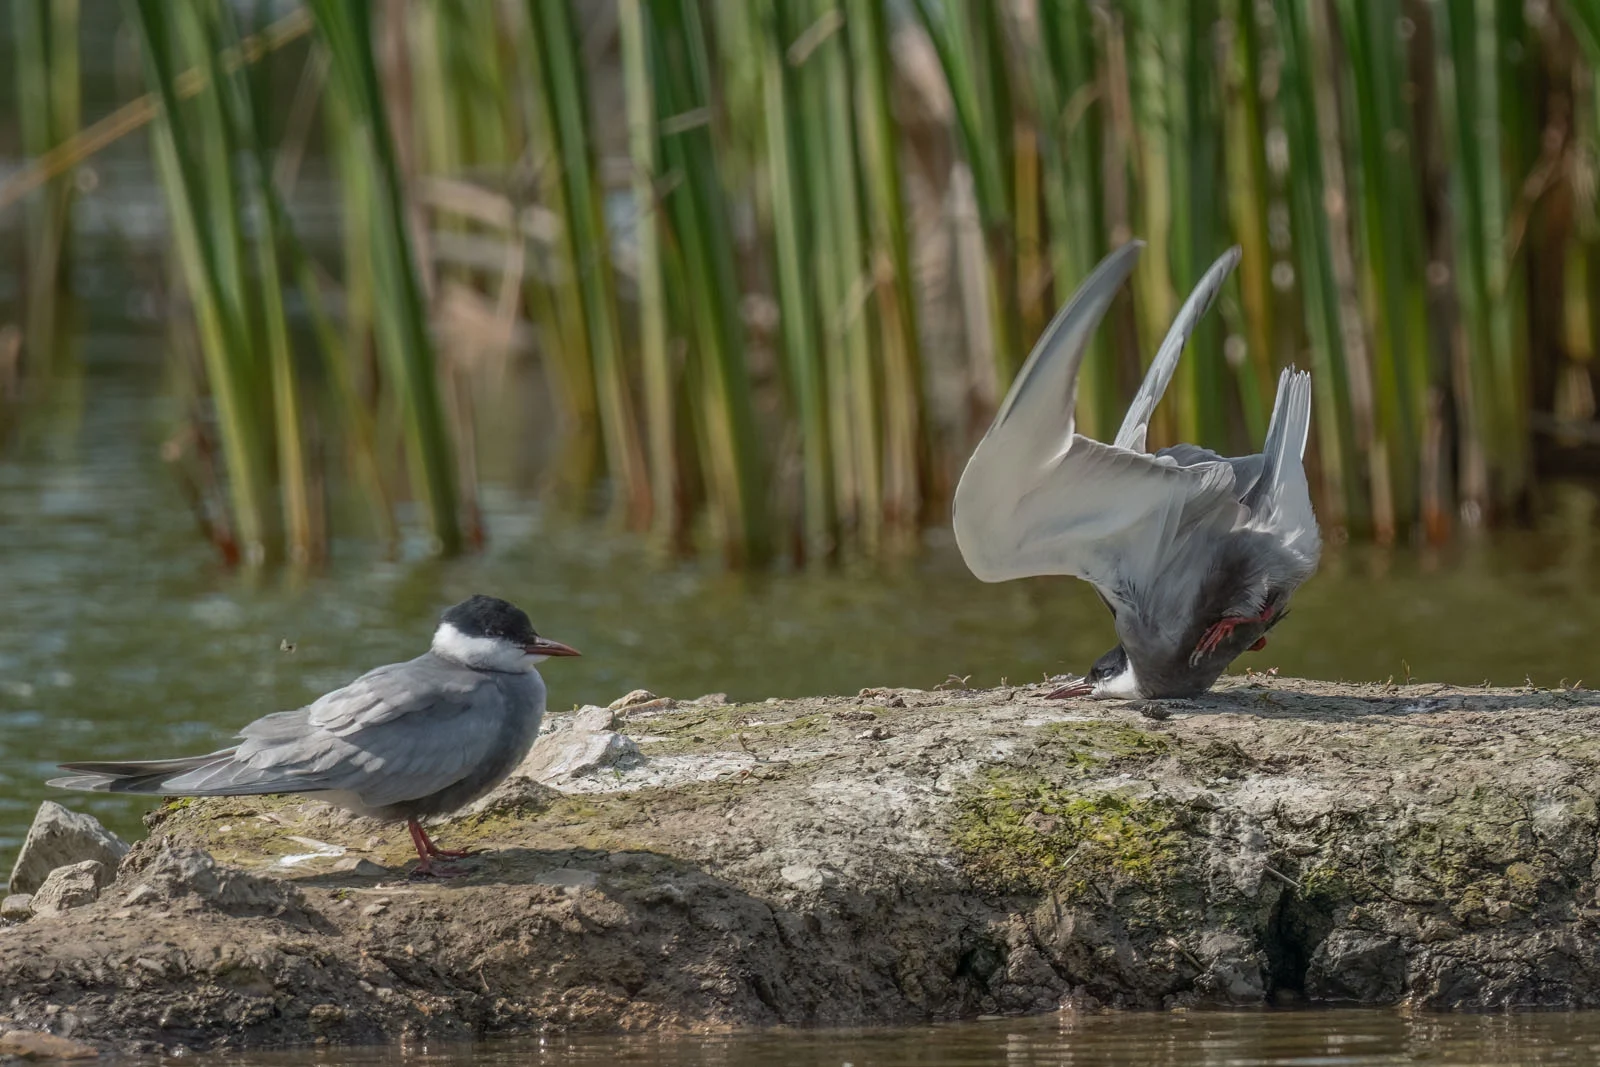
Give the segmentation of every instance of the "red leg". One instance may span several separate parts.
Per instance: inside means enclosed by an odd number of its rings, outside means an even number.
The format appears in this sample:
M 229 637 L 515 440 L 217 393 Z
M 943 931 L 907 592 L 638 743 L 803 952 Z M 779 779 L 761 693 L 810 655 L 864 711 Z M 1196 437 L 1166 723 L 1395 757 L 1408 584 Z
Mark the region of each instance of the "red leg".
M 413 841 L 422 856 L 438 858 L 462 858 L 473 854 L 473 850 L 468 849 L 454 850 L 446 850 L 438 848 L 415 818 L 408 820 L 408 827 L 411 833 Z
M 412 878 L 447 877 L 460 876 L 467 873 L 447 865 L 435 866 L 432 861 L 436 857 L 456 857 L 468 855 L 467 851 L 447 851 L 438 849 L 415 818 L 410 818 L 407 824 L 415 848 L 419 857 L 419 864 L 412 874 Z
M 1215 651 L 1226 638 L 1239 626 L 1252 623 L 1268 623 L 1274 615 L 1274 608 L 1269 605 L 1259 616 L 1249 617 L 1236 617 L 1230 616 L 1220 619 L 1205 631 L 1197 645 L 1191 658 L 1191 664 L 1202 656 Z

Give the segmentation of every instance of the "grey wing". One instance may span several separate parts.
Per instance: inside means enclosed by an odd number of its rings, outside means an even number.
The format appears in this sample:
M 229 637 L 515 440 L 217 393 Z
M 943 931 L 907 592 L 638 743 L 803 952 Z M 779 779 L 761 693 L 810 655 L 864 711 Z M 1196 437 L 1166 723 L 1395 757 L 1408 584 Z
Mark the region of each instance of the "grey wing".
M 1075 435 L 1064 452 L 1043 467 L 987 472 L 981 492 L 984 506 L 977 506 L 978 489 L 968 492 L 969 507 L 961 510 L 958 486 L 957 538 L 965 559 L 977 577 L 988 582 L 1045 574 L 1072 574 L 1094 583 L 1109 599 L 1127 600 L 1140 579 L 1158 573 L 1174 544 L 1185 532 L 1215 521 L 1229 526 L 1242 517 L 1232 467 L 1224 462 L 1184 466 Z
M 1259 479 L 1241 501 L 1250 513 L 1249 526 L 1274 531 L 1286 546 L 1294 549 L 1314 562 L 1320 552 L 1320 537 L 1303 465 L 1303 455 L 1308 435 L 1312 400 L 1310 374 L 1287 367 L 1280 375 L 1277 394 L 1262 455 L 1263 465 Z
M 1017 375 L 973 458 L 998 448 L 1010 455 L 1032 454 L 1042 459 L 1061 450 L 1072 434 L 1077 375 L 1091 337 L 1123 283 L 1131 273 L 1145 244 L 1134 240 L 1118 248 L 1102 260 L 1046 328 Z
M 427 796 L 457 782 L 496 752 L 508 715 L 514 713 L 492 680 L 426 656 L 407 663 L 379 668 L 301 709 L 267 716 L 246 726 L 230 759 L 209 764 L 165 783 L 173 792 L 191 795 L 225 795 L 334 790 L 352 792 L 371 808 Z
M 493 678 L 450 665 L 426 655 L 402 667 L 369 674 L 345 690 L 320 699 L 308 709 L 308 721 L 319 741 L 326 737 L 325 750 L 314 758 L 333 789 L 352 791 L 372 808 L 428 796 L 455 784 L 498 753 L 511 718 L 530 710 L 512 705 Z
M 1226 457 L 1212 450 L 1193 444 L 1179 443 L 1159 449 L 1153 454 L 1159 459 L 1169 459 L 1179 466 L 1195 466 L 1207 463 L 1225 463 L 1233 468 L 1237 491 L 1242 497 L 1250 492 L 1259 480 L 1265 464 L 1265 457 L 1259 453 L 1241 457 Z
M 1157 352 L 1114 440 L 1115 446 L 1144 452 L 1149 421 L 1174 373 L 1183 350 L 1197 325 L 1214 303 L 1226 279 L 1242 257 L 1240 247 L 1234 246 L 1217 259 L 1203 276 L 1185 301 Z
M 1238 512 L 1232 468 L 1225 464 L 1180 464 L 1098 442 L 1072 432 L 1076 379 L 1089 339 L 1133 267 L 1142 244 L 1134 241 L 1105 258 L 1053 320 L 1020 371 L 994 421 L 965 468 L 955 494 L 952 520 L 961 555 L 977 578 L 991 582 L 1042 574 L 1072 574 L 1093 582 L 1108 596 L 1118 596 L 1125 575 L 1153 565 L 1188 522 L 1217 510 Z

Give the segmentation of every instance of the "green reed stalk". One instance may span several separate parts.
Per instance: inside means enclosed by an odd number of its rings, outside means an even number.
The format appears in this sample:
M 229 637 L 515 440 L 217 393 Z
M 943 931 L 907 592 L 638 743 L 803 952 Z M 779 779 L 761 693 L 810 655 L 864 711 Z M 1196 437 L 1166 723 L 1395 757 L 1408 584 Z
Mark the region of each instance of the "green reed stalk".
M 1439 84 L 1451 178 L 1450 200 L 1456 261 L 1454 271 L 1466 350 L 1458 357 L 1455 380 L 1459 416 L 1463 503 L 1486 515 L 1499 489 L 1489 484 L 1490 472 L 1502 470 L 1505 459 L 1496 398 L 1510 340 L 1503 288 L 1502 198 L 1499 165 L 1498 125 L 1485 119 L 1497 111 L 1493 40 L 1493 9 L 1477 0 L 1448 0 L 1438 7 Z
M 11 0 L 18 121 L 22 152 L 30 158 L 39 158 L 78 132 L 81 116 L 78 34 L 79 0 Z M 28 270 L 25 333 L 31 361 L 44 368 L 54 362 L 59 308 L 58 295 L 68 270 L 67 244 L 72 224 L 72 206 L 75 192 L 74 175 L 68 172 L 49 181 L 38 209 L 27 213 L 25 225 Z
M 822 365 L 823 403 L 827 418 L 835 507 L 843 540 L 859 532 L 862 493 L 857 464 L 856 435 L 861 429 L 854 420 L 851 399 L 851 359 L 846 332 L 840 328 L 841 309 L 846 305 L 851 279 L 840 244 L 841 229 L 835 222 L 833 157 L 835 146 L 831 131 L 829 89 L 822 66 L 811 61 L 818 46 L 817 34 L 831 6 L 817 0 L 804 0 L 793 7 L 797 32 L 786 59 L 795 68 L 799 90 L 798 118 L 802 135 L 805 187 L 811 199 L 805 211 L 813 236 L 809 259 L 809 285 L 814 292 Z
M 651 8 L 656 36 L 655 95 L 660 116 L 661 160 L 681 181 L 663 195 L 681 266 L 667 282 L 678 290 L 674 301 L 685 309 L 690 341 L 689 373 L 692 403 L 701 421 L 701 449 L 716 530 L 728 558 L 735 563 L 761 563 L 771 552 L 766 499 L 761 489 L 764 464 L 755 425 L 739 302 L 729 204 L 722 183 L 711 132 L 712 81 L 705 36 L 697 5 L 689 0 L 656 0 Z
M 1168 164 L 1172 206 L 1172 274 L 1175 292 L 1186 296 L 1215 257 L 1227 247 L 1216 221 L 1227 216 L 1221 181 L 1220 115 L 1217 99 L 1215 40 L 1219 11 L 1217 0 L 1193 0 L 1182 5 L 1161 5 L 1166 16 L 1162 43 L 1169 73 L 1175 66 L 1182 77 L 1167 77 Z M 1222 353 L 1220 314 L 1207 315 L 1196 328 L 1176 376 L 1180 439 L 1218 447 L 1226 446 L 1227 433 L 1222 400 L 1233 389 Z
M 215 152 L 205 153 L 195 140 L 220 136 L 216 128 L 221 120 L 214 83 L 197 99 L 195 112 L 181 111 L 174 82 L 180 66 L 173 47 L 181 40 L 193 46 L 198 36 L 196 7 L 188 3 L 169 6 L 161 0 L 129 0 L 130 16 L 138 31 L 147 79 L 161 97 L 163 113 L 153 126 L 157 163 L 163 180 L 175 241 L 198 322 L 201 349 L 223 444 L 233 516 L 238 530 L 240 555 L 247 563 L 260 564 L 273 555 L 273 531 L 266 499 L 271 478 L 270 452 L 264 441 L 259 404 L 263 392 L 242 310 L 234 301 L 243 291 L 242 283 L 229 284 L 226 279 L 241 277 L 240 264 L 220 262 L 225 257 L 239 257 L 237 205 L 231 196 L 231 161 Z M 206 173 L 207 166 L 226 166 L 224 174 Z
M 251 86 L 252 77 L 266 78 L 262 68 L 223 70 L 215 59 L 227 49 L 237 48 L 240 38 L 227 3 L 213 3 L 206 12 L 206 50 L 212 78 L 225 109 L 227 124 L 236 131 L 244 149 L 254 158 L 255 202 L 264 209 L 266 224 L 254 243 L 259 315 L 253 316 L 263 330 L 264 353 L 271 385 L 272 437 L 276 445 L 277 474 L 288 557 L 293 564 L 304 566 L 317 560 L 325 550 L 325 535 L 316 528 L 298 380 L 289 336 L 277 242 L 290 229 L 273 184 L 274 163 L 264 135 L 267 119 L 264 87 Z
M 1238 371 L 1243 417 L 1251 444 L 1264 440 L 1274 389 L 1273 349 L 1275 341 L 1267 210 L 1271 190 L 1265 151 L 1261 90 L 1263 73 L 1261 36 L 1254 0 L 1236 0 L 1232 13 L 1235 63 L 1231 71 L 1234 84 L 1224 116 L 1225 168 L 1233 235 L 1242 252 L 1238 275 L 1247 337 L 1249 366 Z
M 1494 413 L 1499 435 L 1499 503 L 1512 506 L 1524 500 L 1531 472 L 1529 351 L 1530 327 L 1527 293 L 1530 254 L 1512 249 L 1509 222 L 1518 205 L 1529 215 L 1533 206 L 1519 203 L 1522 183 L 1532 174 L 1542 154 L 1543 119 L 1540 102 L 1532 90 L 1535 73 L 1532 66 L 1543 45 L 1540 34 L 1533 29 L 1523 4 L 1496 0 L 1490 13 L 1480 3 L 1478 45 L 1481 69 L 1493 66 L 1494 75 L 1478 86 L 1486 108 L 1492 98 L 1497 107 L 1492 111 L 1500 137 L 1500 168 L 1485 176 L 1485 193 L 1500 207 L 1498 232 L 1488 235 L 1497 251 L 1499 308 L 1496 329 Z
M 795 84 L 799 76 L 787 59 L 795 35 L 794 0 L 762 0 L 763 56 L 763 90 L 774 238 L 774 261 L 784 356 L 798 411 L 802 461 L 803 553 L 807 560 L 826 559 L 837 549 L 836 507 L 825 367 L 812 285 L 807 268 L 813 250 L 812 197 L 807 183 L 808 171 L 800 162 L 807 157 L 801 96 Z
M 1056 295 L 1062 299 L 1085 277 L 1108 248 L 1108 232 L 1104 209 L 1103 170 L 1106 147 L 1102 132 L 1106 107 L 1104 81 L 1094 49 L 1093 14 L 1088 5 L 1047 3 L 1040 6 L 1041 40 L 1038 49 L 1030 50 L 1041 143 L 1043 195 L 1048 217 L 1050 259 Z M 1107 440 L 1120 424 L 1124 405 L 1118 389 L 1108 330 L 1099 331 L 1079 373 L 1077 414 L 1080 433 Z
M 639 344 L 643 373 L 644 413 L 655 530 L 658 542 L 676 546 L 684 536 L 677 444 L 678 436 L 677 399 L 679 391 L 668 347 L 668 312 L 660 234 L 661 218 L 655 185 L 659 171 L 656 107 L 644 0 L 619 0 L 619 22 L 629 135 L 639 288 Z
M 890 526 L 914 526 L 918 519 L 929 453 L 923 412 L 926 405 L 920 347 L 918 339 L 909 235 L 890 97 L 892 76 L 887 19 L 882 5 L 872 0 L 847 0 L 847 23 L 856 88 L 856 109 L 860 163 L 866 178 L 866 209 L 871 241 L 866 268 L 877 297 L 883 397 L 884 518 Z
M 852 77 L 847 43 L 842 33 L 833 33 L 814 48 L 807 62 L 812 68 L 811 77 L 821 90 L 821 152 L 814 160 L 816 179 L 813 187 L 830 207 L 818 214 L 818 223 L 832 232 L 831 257 L 819 257 L 824 329 L 838 338 L 842 359 L 835 401 L 839 416 L 847 428 L 854 497 L 847 505 L 863 547 L 869 554 L 878 551 L 882 518 L 882 480 L 880 402 L 874 369 L 874 353 L 866 299 L 871 283 L 863 232 L 861 193 L 856 162 Z M 816 17 L 830 16 L 839 10 L 831 0 L 825 0 L 811 9 Z
M 1400 7 L 1392 0 L 1341 0 L 1338 10 L 1350 63 L 1347 72 L 1355 113 L 1346 117 L 1358 140 L 1354 172 L 1365 310 L 1373 325 L 1377 433 L 1388 456 L 1396 523 L 1405 527 L 1416 520 L 1420 503 L 1418 476 L 1422 394 L 1427 375 L 1426 310 L 1423 282 L 1425 266 L 1416 155 L 1410 150 L 1409 121 L 1399 91 L 1407 75 L 1395 28 L 1400 22 Z
M 328 90 L 341 94 L 359 150 L 348 158 L 358 168 L 345 179 L 366 185 L 372 209 L 367 237 L 370 243 L 374 285 L 374 324 L 380 351 L 399 397 L 414 490 L 425 508 L 437 549 L 446 554 L 459 553 L 462 543 L 453 449 L 440 397 L 435 362 L 405 213 L 404 194 L 373 52 L 370 0 L 309 0 L 322 39 L 330 51 L 334 76 Z
M 1289 174 L 1291 215 L 1301 291 L 1311 347 L 1311 362 L 1316 378 L 1314 422 L 1324 490 L 1320 498 L 1325 523 L 1338 527 L 1365 510 L 1353 473 L 1355 469 L 1347 379 L 1341 352 L 1340 298 L 1334 279 L 1327 227 L 1315 93 L 1312 48 L 1300 0 L 1275 0 L 1283 62 L 1282 109 L 1292 163 Z
M 992 391 L 996 403 L 1023 358 L 1013 229 L 1015 184 L 1012 165 L 1013 119 L 998 5 L 974 0 L 916 0 L 916 10 L 933 43 L 946 77 L 956 115 L 958 142 L 972 171 L 976 201 L 989 248 L 988 273 L 994 367 Z
M 529 21 L 543 83 L 555 161 L 560 170 L 565 211 L 563 219 L 571 234 L 571 266 L 576 274 L 596 386 L 607 459 L 623 513 L 634 526 L 648 524 L 651 506 L 649 481 L 621 345 L 609 232 L 603 216 L 587 121 L 587 92 L 567 0 L 529 0 Z
M 595 362 L 591 357 L 573 228 L 564 222 L 569 215 L 564 172 L 559 154 L 553 102 L 544 85 L 531 7 L 519 5 L 515 11 L 515 54 L 522 58 L 515 81 L 526 146 L 524 152 L 533 170 L 540 202 L 563 222 L 555 234 L 549 284 L 531 281 L 526 288 L 526 299 L 535 320 L 541 327 L 541 351 L 563 401 L 562 409 L 570 423 L 558 468 L 557 483 L 570 497 L 583 498 L 597 474 L 604 445 Z

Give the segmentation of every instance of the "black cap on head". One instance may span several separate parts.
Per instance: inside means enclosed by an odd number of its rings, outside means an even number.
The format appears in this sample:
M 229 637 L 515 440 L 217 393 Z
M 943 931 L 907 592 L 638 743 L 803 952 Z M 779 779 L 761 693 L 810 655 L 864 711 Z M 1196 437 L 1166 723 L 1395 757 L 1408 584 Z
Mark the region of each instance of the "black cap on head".
M 1087 682 L 1096 683 L 1108 680 L 1122 673 L 1127 667 L 1128 657 L 1124 648 L 1120 644 L 1097 659 L 1086 677 Z
M 475 595 L 443 612 L 441 621 L 450 625 L 463 634 L 470 637 L 504 638 L 519 644 L 529 644 L 536 640 L 537 635 L 526 613 L 505 600 L 483 595 Z

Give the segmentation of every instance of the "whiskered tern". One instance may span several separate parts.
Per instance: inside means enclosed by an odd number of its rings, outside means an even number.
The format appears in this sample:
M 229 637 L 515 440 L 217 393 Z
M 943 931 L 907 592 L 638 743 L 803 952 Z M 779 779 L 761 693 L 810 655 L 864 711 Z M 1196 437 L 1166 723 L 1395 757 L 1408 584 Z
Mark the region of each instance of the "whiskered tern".
M 496 597 L 476 596 L 444 612 L 428 652 L 407 662 L 379 667 L 301 709 L 266 715 L 241 729 L 237 746 L 199 756 L 147 761 L 65 763 L 60 768 L 75 773 L 48 782 L 55 787 L 101 792 L 200 797 L 305 793 L 365 816 L 406 821 L 419 858 L 418 875 L 456 873 L 433 865 L 434 858 L 466 856 L 467 852 L 438 849 L 417 819 L 457 810 L 491 791 L 520 763 L 536 739 L 545 708 L 546 688 L 534 665 L 551 656 L 578 656 L 576 649 L 536 634 L 526 613 Z
M 989 583 L 1038 575 L 1076 575 L 1092 584 L 1111 611 L 1120 644 L 1100 658 L 1085 678 L 1056 690 L 1051 697 L 1183 697 L 1203 693 L 1239 653 L 1264 646 L 1266 633 L 1283 618 L 1291 595 L 1317 568 L 1321 541 L 1302 464 L 1311 411 L 1310 375 L 1292 368 L 1283 370 L 1262 453 L 1232 459 L 1189 443 L 1146 451 L 1147 427 L 1189 337 L 1241 256 L 1234 247 L 1215 262 L 1183 303 L 1111 445 L 1074 432 L 1075 383 L 1091 337 L 1136 262 L 1144 243 L 1135 241 L 1118 248 L 1100 263 L 1050 324 L 1026 361 L 963 473 L 954 496 L 953 527 L 963 558 L 976 577 Z

